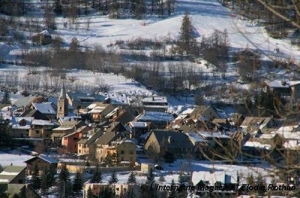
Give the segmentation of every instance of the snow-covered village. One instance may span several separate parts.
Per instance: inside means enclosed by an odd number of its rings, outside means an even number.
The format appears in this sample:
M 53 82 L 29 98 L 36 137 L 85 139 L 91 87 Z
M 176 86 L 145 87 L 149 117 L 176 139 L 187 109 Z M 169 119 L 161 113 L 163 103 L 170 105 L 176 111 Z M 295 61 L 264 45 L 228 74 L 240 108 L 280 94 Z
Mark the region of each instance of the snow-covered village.
M 300 197 L 300 8 L 298 0 L 0 0 L 0 198 L 204 198 L 247 198 L 266 197 L 271 198 Z

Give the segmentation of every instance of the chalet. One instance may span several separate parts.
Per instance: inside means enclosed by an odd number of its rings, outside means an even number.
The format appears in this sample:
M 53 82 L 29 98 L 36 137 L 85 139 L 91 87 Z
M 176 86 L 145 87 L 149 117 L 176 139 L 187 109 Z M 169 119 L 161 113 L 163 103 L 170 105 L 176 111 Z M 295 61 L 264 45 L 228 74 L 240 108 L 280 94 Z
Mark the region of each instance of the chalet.
M 11 137 L 16 138 L 28 138 L 29 136 L 29 130 L 30 130 L 33 119 L 34 118 L 28 117 L 12 117 L 11 120 L 9 133 Z
M 169 106 L 168 105 L 167 97 L 163 96 L 150 96 L 152 97 L 147 97 L 143 98 L 142 102 L 142 106 L 145 111 L 151 111 L 166 112 Z
M 81 157 L 88 157 L 88 159 L 93 160 L 95 159 L 96 147 L 95 141 L 103 134 L 103 130 L 101 129 L 100 129 L 95 132 L 91 131 L 89 131 L 89 133 L 88 137 L 84 138 L 83 138 L 77 142 L 77 149 L 78 147 L 77 155 Z
M 193 119 L 194 122 L 205 122 L 212 121 L 214 119 L 218 118 L 222 118 L 217 109 L 212 106 L 197 106 L 189 115 L 190 118 Z
M 196 189 L 195 195 L 201 197 L 236 197 L 237 186 L 239 185 L 239 179 L 238 172 L 236 171 L 230 171 L 232 172 L 226 171 L 194 171 L 192 174 L 192 182 Z M 224 185 L 228 185 L 228 189 L 222 190 L 215 190 L 212 192 L 205 190 L 204 186 L 221 186 Z
M 285 152 L 285 156 L 284 159 L 288 165 L 298 164 L 300 161 L 299 148 L 300 150 L 300 126 L 298 125 L 292 125 L 288 126 L 284 126 L 280 127 L 277 131 L 275 131 L 276 134 L 283 138 L 283 147 Z
M 22 117 L 33 117 L 34 119 L 43 120 L 49 120 L 49 118 L 40 112 L 40 111 L 32 109 L 25 109 L 25 111 L 19 116 Z
M 103 162 L 108 153 L 108 150 L 116 150 L 115 142 L 124 138 L 124 134 L 117 132 L 110 131 L 106 131 L 95 141 L 96 149 L 96 153 L 95 157 L 99 162 Z
M 95 103 L 92 104 L 87 107 L 88 111 L 89 109 L 88 114 L 92 115 L 91 116 L 93 121 L 98 123 L 101 122 L 109 120 L 107 119 L 109 118 L 105 118 L 109 113 L 115 109 L 111 104 Z
M 58 162 L 57 160 L 51 157 L 44 155 L 38 155 L 24 162 L 27 164 L 27 173 L 28 175 L 32 175 L 33 171 L 34 171 L 34 167 L 37 165 L 40 171 L 40 174 L 44 172 L 46 170 L 50 171 L 48 170 L 52 169 L 56 170 Z
M 33 119 L 31 123 L 31 126 L 29 130 L 29 137 L 32 138 L 42 138 L 51 140 L 52 129 L 59 126 L 60 125 L 56 122 L 52 122 L 48 120 L 43 120 Z
M 269 82 L 268 81 L 264 83 L 264 86 L 263 91 L 268 92 L 266 91 L 271 91 L 271 92 L 280 94 L 282 96 L 286 96 L 291 97 L 291 101 L 296 102 L 300 99 L 300 81 L 295 81 L 281 80 L 283 81 L 278 80 L 274 80 Z
M 55 120 L 56 118 L 56 113 L 57 115 L 56 108 L 57 108 L 53 103 L 49 102 L 46 102 L 42 103 L 32 103 L 32 108 L 39 111 L 44 115 L 50 120 Z
M 136 138 L 137 139 L 142 135 L 148 132 L 155 127 L 149 122 L 136 122 L 132 121 L 134 122 L 129 122 L 128 125 L 130 129 L 130 133 L 132 138 Z
M 78 128 L 75 132 L 68 134 L 64 136 L 63 136 L 61 145 L 65 147 L 65 151 L 68 153 L 77 153 L 78 149 L 77 146 L 77 142 L 82 138 L 84 133 L 87 133 L 90 128 L 86 126 L 81 126 L 83 127 Z
M 17 100 L 13 103 L 15 105 L 13 106 L 19 107 L 23 107 L 23 108 L 27 107 L 31 107 L 33 100 L 37 97 L 35 96 L 30 96 L 26 97 L 22 97 Z
M 47 45 L 51 43 L 52 42 L 52 38 L 48 31 L 46 30 L 43 31 L 39 33 L 36 33 L 31 35 L 31 41 L 34 43 L 41 45 Z
M 89 95 L 84 93 L 72 92 L 68 92 L 66 93 L 66 97 L 68 101 L 68 102 L 73 108 L 73 109 L 77 110 L 86 108 L 90 105 L 96 102 L 103 102 L 105 99 L 105 97 L 101 95 Z
M 117 107 L 117 108 L 106 116 L 107 117 L 109 117 L 112 113 L 113 115 L 111 121 L 118 122 L 119 122 L 124 125 L 125 125 L 129 122 L 134 120 L 135 118 L 128 110 L 124 110 L 120 111 L 120 107 Z M 116 113 L 113 112 L 116 111 Z
M 272 131 L 274 129 L 278 129 L 280 125 L 279 124 L 279 123 L 275 121 L 272 117 L 246 117 L 240 126 L 243 130 L 243 131 L 251 133 L 253 135 L 255 135 L 259 130 L 263 133 Z
M 13 184 L 25 184 L 26 174 L 26 167 L 22 166 L 7 166 L 0 174 L 0 183 Z
M 177 132 L 166 130 L 153 130 L 147 139 L 144 147 L 147 152 L 150 153 L 154 152 L 155 153 L 159 153 L 164 149 L 165 149 L 173 153 L 178 156 L 184 155 L 189 153 L 193 153 L 195 148 L 193 144 L 189 138 L 185 133 Z
M 122 162 L 128 162 L 132 168 L 135 164 L 136 160 L 136 144 L 132 141 L 127 139 L 122 141 L 117 145 L 118 160 L 122 165 Z
M 53 132 L 51 136 L 52 141 L 57 144 L 60 145 L 62 141 L 62 138 L 66 135 L 76 131 L 79 127 L 84 126 L 84 122 L 82 121 L 66 121 L 60 126 L 52 130 Z
M 135 120 L 137 122 L 150 122 L 158 128 L 161 129 L 165 128 L 168 124 L 174 120 L 174 116 L 168 113 L 162 112 L 145 111 L 139 115 Z

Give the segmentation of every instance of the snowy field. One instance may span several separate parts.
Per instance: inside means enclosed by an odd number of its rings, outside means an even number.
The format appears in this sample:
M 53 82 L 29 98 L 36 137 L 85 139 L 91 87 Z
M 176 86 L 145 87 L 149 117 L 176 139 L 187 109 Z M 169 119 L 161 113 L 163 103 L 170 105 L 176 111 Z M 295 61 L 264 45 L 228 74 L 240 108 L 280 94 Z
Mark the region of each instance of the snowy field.
M 0 152 L 0 165 L 3 167 L 10 166 L 11 164 L 15 166 L 26 166 L 26 163 L 23 162 L 29 159 L 33 158 L 33 156 L 22 153 L 16 150 L 13 150 L 8 153 Z

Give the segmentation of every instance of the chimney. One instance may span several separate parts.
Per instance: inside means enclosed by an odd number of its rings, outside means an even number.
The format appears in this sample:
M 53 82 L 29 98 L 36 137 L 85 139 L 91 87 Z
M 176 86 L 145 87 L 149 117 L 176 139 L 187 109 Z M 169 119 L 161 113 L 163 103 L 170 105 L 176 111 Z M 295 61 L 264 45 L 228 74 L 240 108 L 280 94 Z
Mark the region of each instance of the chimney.
M 152 101 L 154 101 L 154 95 L 152 93 Z

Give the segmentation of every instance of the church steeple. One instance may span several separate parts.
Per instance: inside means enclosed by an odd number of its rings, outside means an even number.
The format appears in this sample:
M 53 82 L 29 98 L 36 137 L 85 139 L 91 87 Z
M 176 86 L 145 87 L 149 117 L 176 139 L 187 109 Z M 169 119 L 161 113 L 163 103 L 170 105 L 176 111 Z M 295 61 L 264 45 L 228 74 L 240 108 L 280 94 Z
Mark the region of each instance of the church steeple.
M 68 102 L 66 96 L 66 92 L 65 88 L 64 83 L 63 83 L 59 96 L 57 104 L 57 118 L 67 116 L 68 114 Z
M 59 99 L 59 100 L 64 99 L 66 99 L 66 93 L 64 83 L 63 84 L 60 92 Z

